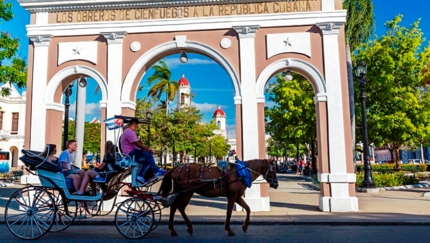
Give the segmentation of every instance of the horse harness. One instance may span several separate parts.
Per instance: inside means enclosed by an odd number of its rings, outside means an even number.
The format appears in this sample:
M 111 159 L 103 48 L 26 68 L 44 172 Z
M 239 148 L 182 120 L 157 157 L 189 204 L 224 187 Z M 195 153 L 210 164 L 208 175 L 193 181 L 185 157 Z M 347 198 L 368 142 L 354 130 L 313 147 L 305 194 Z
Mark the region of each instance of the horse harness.
M 213 183 L 213 189 L 220 188 L 221 196 L 226 195 L 227 186 L 232 183 L 233 183 L 242 179 L 239 177 L 232 181 L 227 181 L 227 177 L 238 171 L 235 170 L 231 172 L 228 172 L 228 167 L 221 170 L 221 177 L 208 179 L 204 179 L 205 170 L 205 166 L 203 164 L 200 168 L 200 173 L 197 179 L 189 179 L 190 169 L 190 165 L 191 164 L 187 163 L 180 166 L 177 171 L 176 178 L 176 184 L 199 184 L 192 188 L 183 191 L 181 192 L 186 192 L 191 191 L 196 192 L 202 187 Z M 181 173 L 184 168 L 186 172 L 185 175 L 185 179 L 180 181 L 179 177 Z M 211 173 L 213 168 L 208 166 L 208 173 Z M 176 171 L 175 171 L 172 176 L 175 176 Z M 208 190 L 205 188 L 201 190 Z

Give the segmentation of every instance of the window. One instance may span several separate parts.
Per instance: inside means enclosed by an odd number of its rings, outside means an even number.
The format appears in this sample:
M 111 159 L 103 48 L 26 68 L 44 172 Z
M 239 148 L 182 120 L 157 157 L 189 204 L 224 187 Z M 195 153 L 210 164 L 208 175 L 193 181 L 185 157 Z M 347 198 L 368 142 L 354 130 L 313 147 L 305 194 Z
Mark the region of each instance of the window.
M 217 125 L 220 129 L 221 127 L 221 122 L 219 121 L 217 121 Z
M 19 113 L 15 112 L 13 113 L 12 114 L 12 123 L 11 134 L 18 134 L 18 127 Z
M 1 111 L 0 114 L 0 130 L 4 129 L 2 128 L 3 120 L 4 111 Z
M 180 104 L 184 104 L 185 100 L 184 97 L 185 99 L 184 94 L 185 93 L 181 93 L 181 97 Z

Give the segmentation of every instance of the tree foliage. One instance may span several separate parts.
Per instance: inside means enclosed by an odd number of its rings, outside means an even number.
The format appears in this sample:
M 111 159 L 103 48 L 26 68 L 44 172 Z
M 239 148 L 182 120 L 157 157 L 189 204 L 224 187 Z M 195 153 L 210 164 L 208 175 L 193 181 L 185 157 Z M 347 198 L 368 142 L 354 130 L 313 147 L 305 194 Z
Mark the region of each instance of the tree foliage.
M 368 81 L 365 88 L 367 96 L 367 116 L 369 140 L 377 146 L 386 144 L 394 151 L 395 161 L 400 161 L 398 150 L 403 145 L 418 143 L 424 140 L 429 141 L 430 119 L 429 113 L 430 107 L 430 97 L 427 82 L 430 78 L 429 66 L 430 60 L 430 50 L 428 42 L 424 47 L 425 40 L 419 26 L 419 20 L 415 22 L 409 27 L 400 26 L 403 15 L 399 15 L 392 20 L 385 23 L 387 31 L 382 37 L 377 37 L 362 46 L 354 57 L 354 62 L 365 61 L 368 65 L 368 71 L 366 77 Z M 360 101 L 356 101 L 357 116 L 361 115 Z M 360 91 L 357 86 L 355 91 L 358 98 Z M 358 117 L 357 122 L 361 128 L 361 118 Z
M 345 27 L 346 37 L 346 41 L 352 51 L 356 50 L 360 45 L 368 40 L 371 36 L 375 28 L 375 21 L 373 9 L 373 4 L 372 0 L 344 0 L 343 7 L 347 10 L 347 14 Z
M 178 82 L 171 79 L 171 72 L 167 65 L 164 61 L 160 60 L 158 64 L 154 65 L 152 68 L 155 72 L 147 79 L 147 84 L 151 86 L 152 85 L 148 92 L 148 96 L 153 98 L 155 100 L 160 100 L 163 93 L 166 95 L 166 101 L 170 102 L 174 100 L 176 93 L 178 89 Z
M 100 153 L 100 143 L 101 139 L 100 134 L 101 124 L 99 123 L 95 123 L 85 122 L 84 135 L 83 151 L 83 155 L 85 155 L 90 152 L 90 153 L 97 154 L 95 153 Z M 69 120 L 68 134 L 68 138 L 70 139 L 74 139 L 75 137 L 75 133 L 76 125 L 75 121 L 71 120 Z
M 316 117 L 315 106 L 313 100 L 314 92 L 310 82 L 300 75 L 293 74 L 294 79 L 290 81 L 286 81 L 282 75 L 278 74 L 274 83 L 270 84 L 266 91 L 269 96 L 269 101 L 276 103 L 273 107 L 265 109 L 266 119 L 266 131 L 271 137 L 269 144 L 269 154 L 280 156 L 288 156 L 296 152 L 296 145 L 307 143 L 316 137 Z M 305 152 L 305 147 L 301 145 L 299 153 Z
M 26 71 L 26 62 L 22 58 L 18 57 L 17 53 L 19 48 L 19 39 L 13 37 L 8 33 L 0 30 L 0 84 L 4 84 L 15 85 L 19 88 L 24 88 L 26 85 L 26 78 L 27 80 Z M 12 5 L 10 2 L 0 1 L 0 21 L 9 21 L 13 18 Z M 4 87 L 0 92 L 2 96 L 6 96 L 10 95 L 11 89 Z
M 214 131 L 219 128 L 213 123 L 206 124 L 201 122 L 203 115 L 199 110 L 194 107 L 187 107 L 176 110 L 167 116 L 165 115 L 163 106 L 158 106 L 152 110 L 151 129 L 151 146 L 160 157 L 164 147 L 175 148 L 174 158 L 179 151 L 180 157 L 183 161 L 185 155 L 189 154 L 194 155 L 195 152 L 197 157 L 209 156 L 209 144 L 212 144 L 212 155 L 221 157 L 227 154 L 229 146 L 224 138 L 220 139 L 218 135 L 214 135 Z M 144 99 L 137 99 L 136 117 L 144 117 L 146 109 L 152 107 L 151 101 Z M 141 125 L 137 131 L 138 136 L 140 140 L 146 143 L 147 139 L 147 125 Z

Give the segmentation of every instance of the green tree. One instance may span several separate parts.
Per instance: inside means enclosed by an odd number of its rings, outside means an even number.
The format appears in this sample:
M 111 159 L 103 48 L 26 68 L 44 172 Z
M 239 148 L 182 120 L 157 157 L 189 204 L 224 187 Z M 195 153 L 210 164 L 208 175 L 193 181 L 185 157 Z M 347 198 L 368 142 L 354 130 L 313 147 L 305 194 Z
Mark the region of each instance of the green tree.
M 148 92 L 148 96 L 153 98 L 155 100 L 159 100 L 164 92 L 165 95 L 165 102 L 166 114 L 168 114 L 168 108 L 169 102 L 174 101 L 176 93 L 178 89 L 178 82 L 171 79 L 171 71 L 167 65 L 164 61 L 160 60 L 159 63 L 153 66 L 154 73 L 148 78 L 147 83 L 148 85 L 152 85 Z
M 373 9 L 373 4 L 372 0 L 344 0 L 343 7 L 347 10 L 347 14 L 345 27 L 346 37 L 346 52 L 347 60 L 348 82 L 349 95 L 350 117 L 353 145 L 353 151 L 355 147 L 355 120 L 354 97 L 354 90 L 352 69 L 353 71 L 351 52 L 354 52 L 360 45 L 362 43 L 366 42 L 371 36 L 375 28 L 375 21 Z
M 267 121 L 266 124 L 266 131 L 271 137 L 274 143 L 268 144 L 274 147 L 269 149 L 269 151 L 278 151 L 282 156 L 286 156 L 291 149 L 288 145 L 293 144 L 295 148 L 299 144 L 308 143 L 311 139 L 316 137 L 316 117 L 315 106 L 313 100 L 314 92 L 310 82 L 300 75 L 293 74 L 294 79 L 290 81 L 286 81 L 282 75 L 278 74 L 275 82 L 270 84 L 266 92 L 269 94 L 269 101 L 273 101 L 275 104 L 273 107 L 264 109 Z M 299 153 L 305 152 L 304 146 L 301 146 Z
M 369 140 L 377 146 L 385 144 L 392 150 L 394 159 L 399 167 L 399 149 L 404 145 L 419 143 L 429 137 L 429 123 L 430 97 L 426 83 L 429 78 L 430 48 L 428 43 L 423 46 L 425 40 L 419 26 L 419 20 L 412 24 L 409 28 L 399 25 L 402 19 L 402 15 L 398 15 L 391 21 L 386 22 L 385 26 L 387 29 L 386 34 L 379 38 L 377 37 L 362 46 L 354 57 L 354 62 L 364 61 L 369 65 L 366 77 L 368 81 L 365 88 L 367 96 L 367 116 Z M 360 103 L 356 101 L 356 109 L 361 112 Z M 356 98 L 361 92 L 356 88 Z
M 0 31 L 0 83 L 5 84 L 7 83 L 11 85 L 13 84 L 20 88 L 24 88 L 26 85 L 27 74 L 26 69 L 26 62 L 22 58 L 18 57 L 17 53 L 19 48 L 19 39 L 11 36 L 6 32 Z M 0 21 L 9 21 L 13 18 L 12 5 L 11 3 L 4 1 L 0 1 Z M 4 87 L 0 92 L 2 96 L 6 96 L 10 95 L 11 89 Z
M 85 122 L 85 128 L 83 149 L 83 153 L 84 155 L 91 151 L 92 155 L 100 152 L 100 140 L 101 142 L 100 134 L 101 124 L 99 123 L 95 123 Z

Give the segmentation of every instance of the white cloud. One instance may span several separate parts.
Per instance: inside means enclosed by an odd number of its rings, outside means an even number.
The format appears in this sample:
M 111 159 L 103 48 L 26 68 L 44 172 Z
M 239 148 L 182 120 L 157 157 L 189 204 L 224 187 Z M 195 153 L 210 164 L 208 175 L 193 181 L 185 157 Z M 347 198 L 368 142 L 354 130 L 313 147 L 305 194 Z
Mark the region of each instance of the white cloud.
M 208 59 L 193 58 L 189 58 L 188 62 L 184 64 L 180 62 L 178 57 L 170 57 L 168 58 L 163 59 L 163 60 L 167 65 L 170 68 L 176 68 L 181 65 L 210 65 L 217 64 L 214 60 Z
M 85 106 L 85 114 L 88 115 L 94 115 L 98 117 L 100 116 L 100 103 L 87 103 Z M 76 106 L 76 102 L 71 104 L 70 103 L 69 112 L 69 117 L 73 118 L 73 119 L 75 118 Z
M 218 107 L 218 105 L 217 104 L 203 103 L 201 104 L 193 102 L 192 105 L 194 106 L 203 113 L 208 112 L 214 112 Z M 228 107 L 223 107 L 223 109 L 225 109 Z
M 236 125 L 234 124 L 227 124 L 226 128 L 227 132 L 227 138 L 234 138 L 232 139 L 236 138 Z

